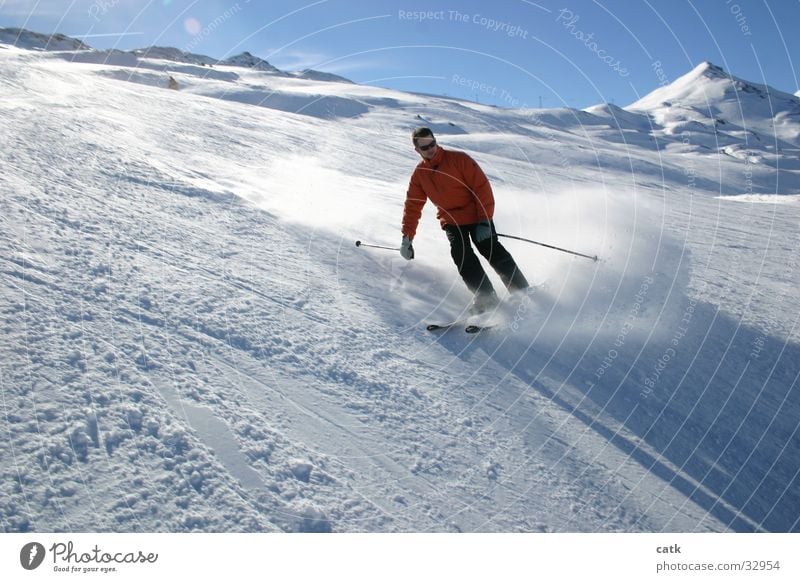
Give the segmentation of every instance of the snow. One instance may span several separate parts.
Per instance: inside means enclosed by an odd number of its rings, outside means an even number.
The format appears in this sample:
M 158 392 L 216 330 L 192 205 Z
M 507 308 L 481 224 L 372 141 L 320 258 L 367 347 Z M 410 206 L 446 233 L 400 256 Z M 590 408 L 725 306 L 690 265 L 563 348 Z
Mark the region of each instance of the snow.
M 217 59 L 202 55 L 190 53 L 171 47 L 159 47 L 154 46 L 143 49 L 135 50 L 129 53 L 145 59 L 152 59 L 167 60 L 180 63 L 188 63 L 198 65 L 204 65 L 216 63 Z M 92 51 L 96 54 L 101 55 L 107 54 L 111 51 Z
M 32 50 L 55 51 L 75 51 L 88 50 L 91 48 L 79 40 L 60 34 L 47 35 L 17 28 L 0 28 L 0 44 L 18 46 L 16 47 Z
M 793 95 L 776 90 L 768 86 L 748 82 L 728 74 L 718 66 L 705 62 L 672 83 L 656 90 L 628 107 L 629 111 L 644 111 L 651 115 L 655 123 L 664 126 L 664 132 L 674 135 L 685 132 L 702 135 L 705 147 L 718 150 L 731 144 L 775 152 L 787 151 L 787 157 L 797 163 L 798 121 L 800 117 L 800 99 Z M 701 136 L 693 135 L 691 139 L 695 141 Z
M 503 110 L 466 102 L 217 64 L 213 68 L 159 58 L 34 51 L 2 45 L 0 123 L 2 286 L 0 522 L 4 531 L 369 531 L 626 531 L 798 531 L 800 461 L 798 427 L 798 254 L 797 99 L 762 88 L 755 92 L 706 64 L 624 110 L 609 104 L 577 110 Z M 406 183 L 416 160 L 408 139 L 413 126 L 430 123 L 444 146 L 468 151 L 479 161 L 496 188 L 498 230 L 601 257 L 597 263 L 526 243 L 504 242 L 536 287 L 527 297 L 509 299 L 496 316 L 502 325 L 482 334 L 429 334 L 424 323 L 458 316 L 469 300 L 429 207 L 414 243 L 418 258 L 408 263 L 396 253 L 355 247 L 354 240 L 396 245 Z M 179 82 L 180 91 L 166 90 L 169 74 Z M 773 104 L 774 133 L 763 101 Z M 739 102 L 740 119 L 729 106 L 732 94 Z
M 276 74 L 282 74 L 279 70 L 266 61 L 255 56 L 248 52 L 244 52 L 240 54 L 221 61 L 220 64 L 244 67 L 260 71 Z

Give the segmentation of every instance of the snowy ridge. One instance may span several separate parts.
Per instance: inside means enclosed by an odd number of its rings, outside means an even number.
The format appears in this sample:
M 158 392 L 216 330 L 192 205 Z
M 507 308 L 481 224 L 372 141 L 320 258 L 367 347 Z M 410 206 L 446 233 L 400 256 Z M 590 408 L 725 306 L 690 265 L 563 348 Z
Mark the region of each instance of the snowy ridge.
M 244 52 L 240 54 L 218 62 L 220 64 L 244 67 L 255 70 L 277 74 L 284 74 L 281 71 L 264 60 L 254 56 L 248 52 Z
M 190 53 L 171 47 L 161 47 L 154 46 L 146 48 L 138 49 L 128 52 L 141 58 L 166 60 L 181 63 L 186 63 L 200 65 L 208 65 L 216 63 L 218 60 L 207 56 L 198 54 Z M 108 51 L 94 51 L 101 54 L 110 52 Z M 118 51 L 123 53 L 126 51 Z
M 353 81 L 341 76 L 335 74 L 318 71 L 311 69 L 305 69 L 307 70 L 291 72 L 289 74 L 298 78 L 310 80 L 324 81 L 328 82 L 353 83 Z
M 705 62 L 672 83 L 656 90 L 625 109 L 631 112 L 647 113 L 660 128 L 656 135 L 683 135 L 688 143 L 751 161 L 778 165 L 778 161 L 785 162 L 793 169 L 800 169 L 797 162 L 800 151 L 800 98 L 767 86 L 748 82 L 728 74 L 718 66 Z
M 5 252 L 0 263 L 0 397 L 0 523 L 3 531 L 798 531 L 800 418 L 796 204 L 775 205 L 800 193 L 795 170 L 695 146 L 650 107 L 506 111 L 467 102 L 349 84 L 299 79 L 241 67 L 170 62 L 180 91 L 168 91 L 163 59 L 119 55 L 93 61 L 86 51 L 53 54 L 11 48 L 0 51 L 4 98 L 0 103 L 0 234 Z M 423 324 L 456 316 L 469 301 L 430 208 L 423 218 L 412 263 L 394 253 L 355 248 L 356 239 L 395 245 L 407 179 L 416 161 L 408 131 L 423 122 L 434 127 L 443 146 L 470 151 L 491 178 L 498 201 L 497 228 L 602 257 L 598 263 L 511 241 L 506 244 L 537 289 L 528 296 L 505 301 L 498 328 L 475 337 L 454 331 L 434 338 Z M 727 196 L 758 194 L 761 204 L 734 204 Z M 743 92 L 742 103 L 762 101 L 761 94 Z
M 110 50 L 99 51 L 77 39 L 61 34 L 47 35 L 17 28 L 0 28 L 0 44 L 6 44 L 29 50 L 64 51 L 79 51 L 83 53 L 74 55 L 71 60 L 86 62 L 122 64 L 126 66 L 148 65 L 147 61 L 154 60 L 212 67 L 216 65 L 222 65 L 245 68 L 281 76 L 287 76 L 320 81 L 353 83 L 348 79 L 334 74 L 308 69 L 301 71 L 284 72 L 264 60 L 246 52 L 221 60 L 204 55 L 187 52 L 173 47 L 163 47 L 153 46 L 130 51 Z M 124 59 L 131 54 L 137 59 Z
M 79 40 L 72 38 L 62 34 L 57 34 L 49 35 L 18 28 L 0 28 L 0 44 L 7 44 L 30 50 L 68 51 L 89 50 L 92 48 Z

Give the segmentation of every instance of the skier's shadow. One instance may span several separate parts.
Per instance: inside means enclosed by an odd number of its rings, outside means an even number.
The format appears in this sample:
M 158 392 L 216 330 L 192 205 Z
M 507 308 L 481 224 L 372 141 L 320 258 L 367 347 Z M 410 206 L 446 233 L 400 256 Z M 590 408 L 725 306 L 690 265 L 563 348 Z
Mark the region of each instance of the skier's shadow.
M 721 314 L 715 306 L 698 302 L 694 310 L 698 321 L 712 322 L 708 333 L 688 336 L 677 346 L 655 342 L 644 346 L 635 344 L 630 337 L 600 381 L 594 375 L 602 365 L 601 350 L 586 350 L 578 339 L 572 346 L 531 346 L 529 342 L 518 342 L 499 332 L 481 335 L 471 340 L 454 333 L 442 338 L 441 344 L 462 359 L 476 361 L 476 349 L 588 427 L 733 530 L 791 532 L 800 530 L 800 391 L 800 346 L 767 335 Z M 644 396 L 648 379 L 652 382 L 654 366 L 667 353 L 674 364 L 659 370 L 655 391 Z M 615 423 L 648 445 L 646 450 L 613 427 Z M 575 354 L 574 361 L 550 357 L 554 350 Z

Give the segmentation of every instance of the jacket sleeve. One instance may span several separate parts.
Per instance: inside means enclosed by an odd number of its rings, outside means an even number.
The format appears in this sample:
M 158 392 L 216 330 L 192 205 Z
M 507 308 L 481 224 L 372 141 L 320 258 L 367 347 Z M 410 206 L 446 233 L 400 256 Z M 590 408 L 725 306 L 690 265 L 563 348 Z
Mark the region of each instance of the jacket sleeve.
M 495 202 L 492 188 L 488 179 L 478 164 L 470 156 L 465 156 L 463 162 L 463 173 L 465 183 L 476 197 L 477 213 L 481 220 L 492 220 L 494 214 Z
M 428 199 L 419 181 L 419 177 L 416 170 L 412 175 L 406 197 L 402 222 L 402 234 L 413 240 L 422 212 L 424 206 Z

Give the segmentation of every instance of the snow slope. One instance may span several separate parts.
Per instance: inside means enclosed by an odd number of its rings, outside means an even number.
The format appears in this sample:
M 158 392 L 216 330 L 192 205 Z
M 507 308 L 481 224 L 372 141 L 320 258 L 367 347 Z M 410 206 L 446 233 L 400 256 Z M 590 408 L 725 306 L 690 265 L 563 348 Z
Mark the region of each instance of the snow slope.
M 737 158 L 752 164 L 764 164 L 799 171 L 798 155 L 800 151 L 800 98 L 767 86 L 750 83 L 728 74 L 718 66 L 705 62 L 671 84 L 656 90 L 627 108 L 631 111 L 645 111 L 662 129 L 661 134 L 688 133 L 693 144 Z
M 466 102 L 348 84 L 290 78 L 240 67 L 169 64 L 182 90 L 168 91 L 164 59 L 88 58 L 86 51 L 50 54 L 0 45 L 0 197 L 2 225 L 0 402 L 0 522 L 4 531 L 792 531 L 800 529 L 797 317 L 798 185 L 796 169 L 701 148 L 658 117 L 658 106 L 647 102 L 623 109 L 506 111 Z M 415 243 L 418 258 L 408 263 L 394 253 L 355 247 L 354 240 L 396 245 L 405 184 L 416 161 L 406 136 L 420 123 L 435 128 L 442 144 L 474 154 L 495 184 L 498 229 L 602 257 L 597 263 L 523 243 L 506 242 L 537 290 L 502 307 L 497 329 L 472 337 L 457 331 L 435 336 L 423 324 L 453 317 L 469 302 L 429 208 Z M 735 203 L 736 196 L 757 196 L 766 204 Z M 779 140 L 796 146 L 788 129 Z

